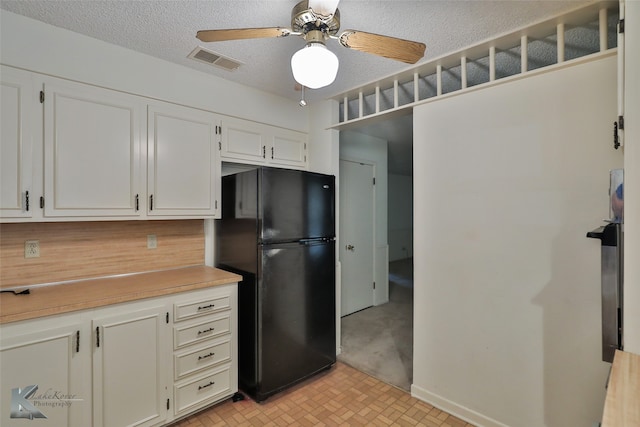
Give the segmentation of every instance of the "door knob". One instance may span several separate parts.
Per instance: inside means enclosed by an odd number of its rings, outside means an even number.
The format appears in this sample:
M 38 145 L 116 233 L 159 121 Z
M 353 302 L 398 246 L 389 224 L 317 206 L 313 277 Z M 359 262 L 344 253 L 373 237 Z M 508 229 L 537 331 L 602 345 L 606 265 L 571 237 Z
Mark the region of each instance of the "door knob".
M 352 245 L 350 244 L 346 246 L 346 250 L 354 251 L 355 247 Z

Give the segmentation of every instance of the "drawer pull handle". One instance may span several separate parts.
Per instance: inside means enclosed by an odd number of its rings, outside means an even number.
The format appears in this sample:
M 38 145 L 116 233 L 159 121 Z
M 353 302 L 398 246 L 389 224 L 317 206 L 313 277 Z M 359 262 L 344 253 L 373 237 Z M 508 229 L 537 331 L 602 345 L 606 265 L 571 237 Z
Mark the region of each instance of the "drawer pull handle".
M 215 307 L 215 304 L 208 304 L 210 305 L 202 306 L 198 306 L 198 310 L 197 308 L 198 312 L 199 310 L 203 310 L 210 309 Z
M 205 359 L 206 358 L 211 357 L 215 355 L 215 353 L 211 352 L 208 354 L 203 356 L 199 356 L 198 359 L 199 360 Z
M 210 332 L 214 331 L 214 328 L 212 327 L 210 328 L 202 331 L 198 331 L 198 335 L 204 334 Z
M 198 387 L 198 390 L 201 390 L 215 384 L 216 383 L 212 381 L 211 380 L 208 384 L 204 385 Z

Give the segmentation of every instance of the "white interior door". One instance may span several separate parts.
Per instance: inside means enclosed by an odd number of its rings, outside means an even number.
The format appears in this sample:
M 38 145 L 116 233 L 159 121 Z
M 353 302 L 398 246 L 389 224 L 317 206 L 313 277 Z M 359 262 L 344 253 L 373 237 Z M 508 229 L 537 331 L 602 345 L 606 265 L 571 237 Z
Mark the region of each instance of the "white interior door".
M 374 176 L 373 165 L 344 160 L 340 160 L 340 238 L 341 246 L 339 251 L 342 271 L 341 286 L 341 317 L 373 305 L 374 290 L 373 285 L 374 261 L 374 209 L 373 180 Z

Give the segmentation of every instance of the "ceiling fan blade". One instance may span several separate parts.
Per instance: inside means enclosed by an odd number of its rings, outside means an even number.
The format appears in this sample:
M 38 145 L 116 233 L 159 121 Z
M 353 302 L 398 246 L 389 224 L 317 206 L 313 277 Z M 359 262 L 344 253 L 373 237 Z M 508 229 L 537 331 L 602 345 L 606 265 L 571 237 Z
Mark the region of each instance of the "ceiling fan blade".
M 308 0 L 308 7 L 314 11 L 315 13 L 324 17 L 328 17 L 334 14 L 340 0 Z
M 341 45 L 348 48 L 408 63 L 413 64 L 423 57 L 426 47 L 423 43 L 386 36 L 355 30 L 345 30 L 338 38 Z
M 284 37 L 289 35 L 293 32 L 288 28 L 276 27 L 270 27 L 266 28 L 254 28 L 232 29 L 206 30 L 198 31 L 196 37 L 203 42 L 213 42 L 244 39 L 265 38 L 269 38 Z

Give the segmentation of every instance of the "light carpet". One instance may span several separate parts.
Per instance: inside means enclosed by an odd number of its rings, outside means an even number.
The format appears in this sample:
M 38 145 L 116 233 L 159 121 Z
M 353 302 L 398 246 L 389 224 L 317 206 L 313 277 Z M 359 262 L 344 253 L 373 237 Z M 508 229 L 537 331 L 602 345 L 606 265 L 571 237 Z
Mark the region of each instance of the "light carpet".
M 342 318 L 341 327 L 342 353 L 338 356 L 339 360 L 382 381 L 408 391 L 412 382 L 413 366 L 413 293 L 412 259 L 390 262 L 389 302 L 381 305 L 368 308 Z

